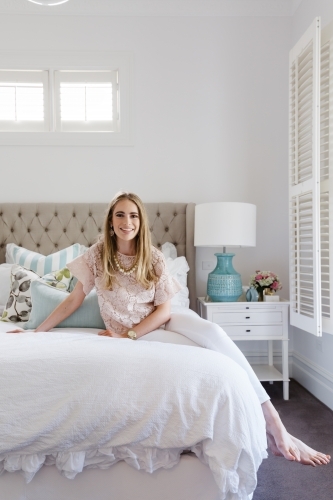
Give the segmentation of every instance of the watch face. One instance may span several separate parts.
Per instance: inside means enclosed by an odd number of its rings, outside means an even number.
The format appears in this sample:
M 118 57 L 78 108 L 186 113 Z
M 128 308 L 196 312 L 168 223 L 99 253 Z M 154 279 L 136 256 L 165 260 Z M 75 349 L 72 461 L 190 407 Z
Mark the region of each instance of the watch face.
M 136 338 L 136 332 L 132 330 L 129 330 L 127 334 L 130 339 L 135 340 Z

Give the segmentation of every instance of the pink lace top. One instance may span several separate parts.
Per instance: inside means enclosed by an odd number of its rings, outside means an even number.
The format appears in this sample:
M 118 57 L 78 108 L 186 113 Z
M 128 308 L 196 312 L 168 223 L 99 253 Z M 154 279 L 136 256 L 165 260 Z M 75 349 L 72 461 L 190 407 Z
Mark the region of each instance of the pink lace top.
M 156 306 L 164 303 L 170 299 L 181 289 L 181 285 L 169 274 L 163 254 L 152 246 L 152 260 L 154 268 L 159 280 L 148 290 L 136 281 L 135 273 L 126 276 L 117 270 L 112 290 L 105 290 L 102 285 L 103 269 L 101 257 L 102 242 L 98 242 L 91 247 L 82 255 L 73 260 L 67 266 L 72 273 L 83 285 L 83 289 L 86 296 L 95 286 L 97 294 L 101 315 L 107 328 L 117 333 L 124 333 L 129 329 L 134 327 L 155 310 Z M 135 257 L 123 255 L 118 252 L 117 257 L 120 264 L 128 270 L 134 263 Z

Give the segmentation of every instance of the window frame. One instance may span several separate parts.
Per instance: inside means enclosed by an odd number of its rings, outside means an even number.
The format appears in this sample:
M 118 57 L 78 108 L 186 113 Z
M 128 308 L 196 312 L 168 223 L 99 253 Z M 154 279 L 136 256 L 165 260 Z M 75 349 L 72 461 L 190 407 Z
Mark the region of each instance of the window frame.
M 38 132 L 14 131 L 0 131 L 0 145 L 43 146 L 133 146 L 132 119 L 132 88 L 133 54 L 129 52 L 93 51 L 86 52 L 82 51 L 24 51 L 20 52 L 12 51 L 0 51 L 0 68 L 8 70 L 45 70 L 49 72 L 48 92 L 50 96 L 48 102 L 49 124 L 47 131 Z M 119 98 L 120 122 L 119 131 L 109 132 L 83 132 L 79 131 L 67 132 L 59 132 L 56 127 L 56 119 L 54 71 L 117 71 L 119 84 Z

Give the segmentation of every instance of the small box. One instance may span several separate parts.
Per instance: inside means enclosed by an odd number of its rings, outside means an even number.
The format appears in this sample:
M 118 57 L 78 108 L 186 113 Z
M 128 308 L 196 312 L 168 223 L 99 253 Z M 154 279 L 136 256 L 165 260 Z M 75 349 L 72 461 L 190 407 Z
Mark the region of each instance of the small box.
M 264 301 L 267 302 L 278 302 L 280 298 L 279 297 L 278 295 L 268 295 L 264 294 Z

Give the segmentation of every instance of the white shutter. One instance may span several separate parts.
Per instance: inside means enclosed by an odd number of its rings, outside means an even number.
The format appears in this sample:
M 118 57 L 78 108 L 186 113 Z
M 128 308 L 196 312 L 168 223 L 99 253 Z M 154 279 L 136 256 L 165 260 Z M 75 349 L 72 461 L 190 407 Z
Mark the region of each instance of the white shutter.
M 117 132 L 119 128 L 118 91 L 118 75 L 117 71 L 55 71 L 56 122 L 56 130 L 64 132 L 72 132 L 76 131 L 87 132 Z
M 320 153 L 319 143 L 320 137 L 320 18 L 316 18 L 313 23 L 296 45 L 290 52 L 290 78 L 289 177 L 290 231 L 290 323 L 317 336 L 322 335 L 321 318 L 321 287 L 320 264 L 320 213 L 319 206 L 320 192 L 319 183 Z
M 331 23 L 322 30 L 321 65 L 321 91 L 320 112 L 321 125 L 320 129 L 321 133 L 320 152 L 320 198 L 321 220 L 321 277 L 322 283 L 321 287 L 322 303 L 323 331 L 333 333 L 333 298 L 332 294 L 333 272 L 333 229 L 332 225 L 333 217 L 333 140 L 332 136 L 333 130 L 333 23 Z
M 36 70 L 0 70 L 0 130 L 10 132 L 17 131 L 21 132 L 26 131 L 30 132 L 35 131 L 45 131 L 49 130 L 49 114 L 48 91 L 48 84 L 49 76 L 48 71 Z

